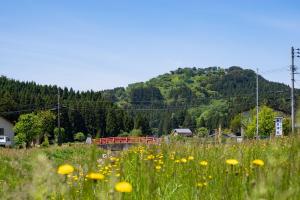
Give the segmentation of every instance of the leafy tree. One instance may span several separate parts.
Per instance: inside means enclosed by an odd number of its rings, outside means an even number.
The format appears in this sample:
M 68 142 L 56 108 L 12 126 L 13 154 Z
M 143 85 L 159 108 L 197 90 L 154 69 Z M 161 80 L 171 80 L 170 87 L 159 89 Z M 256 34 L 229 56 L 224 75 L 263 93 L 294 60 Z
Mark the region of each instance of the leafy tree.
M 41 111 L 37 113 L 37 117 L 40 122 L 39 122 L 41 126 L 41 133 L 38 137 L 38 141 L 39 140 L 43 137 L 47 136 L 47 137 L 52 134 L 55 126 L 55 122 L 56 116 L 52 113 L 54 112 L 48 111 Z
M 26 147 L 30 147 L 31 144 L 41 132 L 43 127 L 41 121 L 38 117 L 38 116 L 33 113 L 29 113 L 31 114 L 26 114 L 20 115 L 19 120 L 15 125 L 14 128 L 14 130 L 18 137 L 17 138 L 17 143 L 20 143 L 20 141 L 24 141 L 26 143 Z
M 276 112 L 272 109 L 266 106 L 262 106 L 260 109 L 259 114 L 259 122 L 258 126 L 259 130 L 259 136 L 264 136 L 262 137 L 270 136 L 271 133 L 274 133 L 275 126 L 274 123 L 274 119 L 276 115 Z M 245 132 L 247 137 L 252 138 L 255 136 L 256 132 L 256 115 L 253 115 L 251 122 L 250 122 L 246 128 L 246 132 Z
M 202 117 L 205 121 L 207 123 L 205 123 L 208 128 L 213 129 L 219 127 L 219 125 L 227 125 L 225 124 L 228 114 L 228 104 L 226 101 L 220 100 L 213 100 L 211 103 L 203 113 L 202 113 L 200 117 Z

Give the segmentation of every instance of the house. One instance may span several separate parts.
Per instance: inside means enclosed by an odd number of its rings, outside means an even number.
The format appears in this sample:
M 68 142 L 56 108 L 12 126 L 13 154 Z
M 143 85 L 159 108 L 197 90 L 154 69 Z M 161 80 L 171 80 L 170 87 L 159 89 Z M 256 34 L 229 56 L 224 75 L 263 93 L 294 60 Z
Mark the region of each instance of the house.
M 0 116 L 0 136 L 6 136 L 12 141 L 13 141 L 14 135 L 15 135 L 13 129 L 13 124 L 4 118 Z
M 172 130 L 171 135 L 175 136 L 179 136 L 192 137 L 193 135 L 192 131 L 190 129 L 186 128 L 182 128 L 178 129 L 173 129 L 173 132 Z

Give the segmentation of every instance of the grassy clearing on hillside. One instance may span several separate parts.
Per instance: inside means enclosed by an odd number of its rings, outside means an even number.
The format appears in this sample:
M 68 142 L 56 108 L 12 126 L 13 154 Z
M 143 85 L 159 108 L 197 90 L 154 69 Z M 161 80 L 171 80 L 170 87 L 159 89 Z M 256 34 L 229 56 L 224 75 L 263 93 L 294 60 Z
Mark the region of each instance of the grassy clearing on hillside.
M 138 199 L 226 199 L 297 199 L 300 195 L 300 143 L 299 138 L 284 138 L 274 140 L 250 141 L 240 144 L 226 144 L 220 145 L 202 144 L 195 140 L 187 142 L 175 142 L 158 146 L 144 146 L 134 147 L 129 150 L 113 154 L 107 157 L 102 153 L 108 153 L 91 146 L 52 147 L 48 149 L 38 149 L 24 150 L 0 149 L 0 198 L 9 199 Z M 57 174 L 57 168 L 64 164 L 69 164 L 74 167 L 74 171 L 68 175 Z M 122 180 L 130 184 L 118 186 L 118 190 L 128 190 L 127 194 L 116 191 L 115 185 Z M 255 159 L 259 160 L 253 163 Z

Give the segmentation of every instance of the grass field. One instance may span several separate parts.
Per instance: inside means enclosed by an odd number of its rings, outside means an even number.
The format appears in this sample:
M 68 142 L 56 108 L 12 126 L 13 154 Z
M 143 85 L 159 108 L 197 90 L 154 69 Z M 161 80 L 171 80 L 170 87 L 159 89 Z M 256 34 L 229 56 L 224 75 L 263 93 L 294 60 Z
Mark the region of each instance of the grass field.
M 122 152 L 107 152 L 92 146 L 78 145 L 59 147 L 52 147 L 45 149 L 15 150 L 17 149 L 0 149 L 0 199 L 135 199 L 139 200 L 148 199 L 234 199 L 300 199 L 300 143 L 299 138 L 287 137 L 282 139 L 258 141 L 248 141 L 241 144 L 225 144 L 219 145 L 203 144 L 196 140 L 181 142 L 174 142 L 157 146 L 137 146 Z M 65 164 L 70 164 L 69 168 L 65 166 L 57 168 Z

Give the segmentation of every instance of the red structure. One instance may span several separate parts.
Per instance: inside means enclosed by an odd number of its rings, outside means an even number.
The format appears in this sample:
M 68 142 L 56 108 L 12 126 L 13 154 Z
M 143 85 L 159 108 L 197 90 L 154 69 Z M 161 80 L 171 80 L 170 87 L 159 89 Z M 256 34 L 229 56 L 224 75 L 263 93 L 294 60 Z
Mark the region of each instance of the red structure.
M 108 137 L 106 138 L 101 138 L 95 139 L 94 138 L 93 143 L 97 145 L 106 144 L 120 144 L 124 143 L 135 144 L 156 144 L 160 143 L 161 139 L 160 138 L 152 137 Z

